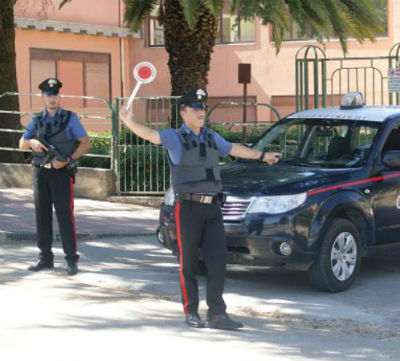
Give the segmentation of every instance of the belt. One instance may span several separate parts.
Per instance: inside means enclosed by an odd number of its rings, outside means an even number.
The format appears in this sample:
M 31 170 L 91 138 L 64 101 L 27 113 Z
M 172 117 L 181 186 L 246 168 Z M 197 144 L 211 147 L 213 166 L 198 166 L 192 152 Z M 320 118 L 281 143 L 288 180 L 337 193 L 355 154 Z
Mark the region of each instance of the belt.
M 52 166 L 52 163 L 47 163 L 43 165 L 36 164 L 32 164 L 33 166 L 34 167 L 40 169 L 48 169 L 60 171 L 61 170 L 66 170 L 66 167 L 61 168 L 57 169 Z
M 44 165 L 36 164 L 31 164 L 34 166 L 32 167 L 39 168 L 54 169 L 52 168 L 52 164 L 51 163 L 47 163 Z
M 52 163 L 47 163 L 43 165 L 37 164 L 33 164 L 33 167 L 39 168 L 39 169 L 43 168 L 48 169 L 56 169 L 52 167 Z
M 218 202 L 219 200 L 218 194 L 216 195 L 207 195 L 191 193 L 184 193 L 177 198 L 181 198 L 183 200 L 193 201 L 194 202 L 206 204 L 212 204 Z

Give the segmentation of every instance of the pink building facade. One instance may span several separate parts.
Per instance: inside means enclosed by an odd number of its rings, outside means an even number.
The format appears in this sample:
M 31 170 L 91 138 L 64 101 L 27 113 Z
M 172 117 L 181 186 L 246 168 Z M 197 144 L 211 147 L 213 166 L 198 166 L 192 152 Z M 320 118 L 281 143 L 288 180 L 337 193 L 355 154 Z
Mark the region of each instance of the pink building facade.
M 113 96 L 128 97 L 135 83 L 131 73 L 135 64 L 144 60 L 152 62 L 157 68 L 158 76 L 154 82 L 141 88 L 138 96 L 168 96 L 170 92 L 170 78 L 167 63 L 168 56 L 162 44 L 162 31 L 152 17 L 146 22 L 139 33 L 133 34 L 123 25 L 123 0 L 95 0 L 73 1 L 58 11 L 59 0 L 53 0 L 54 8 L 48 8 L 45 14 L 34 1 L 19 0 L 15 7 L 17 74 L 20 93 L 36 93 L 39 82 L 48 77 L 56 76 L 64 83 L 63 94 L 102 98 L 111 101 Z M 211 101 L 242 101 L 243 85 L 238 84 L 238 63 L 250 63 L 252 67 L 252 77 L 247 92 L 250 100 L 275 105 L 283 116 L 295 110 L 295 53 L 302 47 L 309 44 L 321 46 L 318 42 L 289 34 L 293 39 L 283 42 L 278 55 L 272 40 L 270 27 L 261 25 L 257 19 L 252 23 L 241 23 L 239 32 L 232 30 L 233 19 L 226 14 L 221 14 L 221 36 L 212 56 L 209 78 L 208 92 Z M 383 56 L 388 54 L 390 48 L 400 41 L 400 18 L 394 14 L 400 14 L 400 1 L 386 0 L 387 17 L 385 33 L 378 36 L 376 42 L 365 41 L 362 45 L 353 39 L 349 40 L 349 56 Z M 91 130 L 100 130 L 98 124 L 91 129 L 92 116 L 107 114 L 105 105 L 101 100 L 63 98 L 63 106 L 83 114 L 89 114 L 85 120 Z M 41 107 L 40 98 L 20 96 L 21 110 L 38 111 Z M 327 57 L 343 57 L 338 40 L 333 39 L 324 44 Z M 271 113 L 260 107 L 249 109 L 249 120 L 263 121 L 270 120 Z M 219 117 L 227 117 L 222 121 L 239 120 L 226 112 L 218 112 Z M 94 123 L 102 123 L 101 118 Z

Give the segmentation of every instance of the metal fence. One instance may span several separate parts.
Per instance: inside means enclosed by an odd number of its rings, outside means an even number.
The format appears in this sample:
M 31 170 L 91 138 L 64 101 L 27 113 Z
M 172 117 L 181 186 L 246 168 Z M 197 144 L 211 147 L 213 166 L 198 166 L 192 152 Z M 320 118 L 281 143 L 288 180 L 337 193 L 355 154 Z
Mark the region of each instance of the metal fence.
M 117 194 L 164 194 L 170 184 L 170 176 L 167 156 L 164 149 L 138 137 L 131 132 L 122 124 L 116 116 L 113 128 L 116 147 L 115 166 L 117 178 Z M 143 97 L 134 99 L 132 106 L 136 120 L 156 130 L 177 127 L 178 111 L 176 104 L 177 97 Z M 271 111 L 273 122 L 281 117 L 279 112 L 269 104 L 261 103 L 247 103 L 248 106 L 262 106 L 268 110 L 267 122 L 263 121 L 246 123 L 231 121 L 211 121 L 211 116 L 214 110 L 222 106 L 241 107 L 245 104 L 241 102 L 220 102 L 209 108 L 206 117 L 206 125 L 223 132 L 237 133 L 239 142 L 241 138 L 241 132 L 244 126 L 253 129 L 253 134 L 261 134 L 271 122 Z M 117 115 L 122 103 L 126 98 L 115 98 L 113 107 L 116 115 Z
M 295 70 L 296 82 L 296 107 L 297 111 L 311 108 L 315 108 L 338 105 L 340 101 L 340 97 L 347 92 L 358 91 L 363 92 L 366 104 L 369 105 L 400 104 L 400 93 L 389 93 L 388 88 L 388 70 L 397 66 L 399 62 L 400 42 L 392 47 L 387 56 L 367 57 L 359 57 L 327 58 L 325 52 L 320 48 L 316 46 L 306 46 L 300 49 L 296 54 L 296 66 Z
M 118 194 L 163 194 L 169 187 L 170 178 L 167 158 L 165 151 L 161 148 L 135 135 L 119 121 L 118 113 L 121 106 L 126 98 L 114 98 L 114 121 L 113 132 L 115 139 L 115 166 L 117 178 L 116 190 Z M 175 105 L 176 97 L 146 97 L 144 98 L 135 98 L 132 104 L 133 112 L 137 121 L 147 125 L 156 130 L 170 128 L 171 126 L 171 110 L 176 109 Z M 175 121 L 178 117 L 174 117 Z
M 86 128 L 108 125 L 109 130 L 103 134 L 96 134 L 90 133 L 92 147 L 89 154 L 85 154 L 84 158 L 97 159 L 93 166 L 99 167 L 99 159 L 107 161 L 110 168 L 114 171 L 115 177 L 117 194 L 134 195 L 144 194 L 163 195 L 170 185 L 170 176 L 167 155 L 164 149 L 138 137 L 129 130 L 119 119 L 119 110 L 126 98 L 115 97 L 112 103 L 102 98 L 61 95 L 62 98 L 93 100 L 103 101 L 106 105 L 106 114 L 82 113 L 78 114 L 81 120 L 86 120 L 84 124 Z M 266 114 L 261 121 L 252 121 L 244 124 L 240 121 L 219 119 L 212 119 L 215 110 L 224 109 L 223 113 L 228 113 L 230 109 L 242 107 L 245 103 L 239 102 L 221 102 L 211 106 L 208 110 L 206 116 L 206 125 L 220 132 L 227 137 L 237 136 L 237 142 L 241 142 L 241 136 L 244 126 L 249 130 L 247 135 L 250 142 L 264 132 L 269 125 L 280 118 L 279 112 L 269 104 L 263 103 L 246 103 L 247 107 L 262 107 L 266 109 Z M 177 97 L 147 97 L 135 99 L 132 105 L 136 120 L 156 130 L 161 129 L 174 128 L 178 127 L 178 109 L 176 105 Z M 0 114 L 16 114 L 22 118 L 26 117 L 31 118 L 34 112 L 30 111 L 10 111 L 0 110 Z M 41 96 L 41 94 L 21 93 L 5 93 L 0 96 Z M 24 133 L 24 129 L 0 129 L 0 132 Z M 23 150 L 4 147 L 0 147 L 0 151 L 11 151 L 26 152 Z M 104 139 L 103 146 L 95 148 L 96 139 Z M 86 159 L 80 163 L 88 163 Z M 223 161 L 230 161 L 229 157 Z

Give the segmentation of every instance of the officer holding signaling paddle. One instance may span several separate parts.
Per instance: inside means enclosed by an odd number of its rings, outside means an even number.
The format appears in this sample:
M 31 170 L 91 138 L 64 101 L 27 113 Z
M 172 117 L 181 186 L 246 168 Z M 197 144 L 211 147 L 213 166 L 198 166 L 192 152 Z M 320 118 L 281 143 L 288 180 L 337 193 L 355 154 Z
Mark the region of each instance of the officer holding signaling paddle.
M 221 192 L 222 188 L 219 165 L 219 157 L 231 156 L 262 161 L 269 164 L 275 164 L 279 159 L 281 153 L 266 153 L 238 144 L 233 144 L 227 141 L 217 133 L 204 126 L 207 97 L 206 91 L 200 88 L 194 88 L 178 100 L 180 116 L 184 120 L 180 129 L 155 130 L 136 121 L 131 111 L 122 110 L 119 117 L 137 135 L 167 150 L 172 179 L 172 184 L 175 195 L 174 213 L 180 262 L 180 278 L 182 299 L 187 325 L 193 327 L 206 327 L 232 330 L 242 328 L 242 324 L 231 319 L 226 312 L 226 307 L 223 297 L 227 247 L 220 205 L 224 200 L 224 196 Z M 196 273 L 199 248 L 202 250 L 207 271 L 207 280 L 206 299 L 208 307 L 207 322 L 203 322 L 198 313 L 199 300 Z

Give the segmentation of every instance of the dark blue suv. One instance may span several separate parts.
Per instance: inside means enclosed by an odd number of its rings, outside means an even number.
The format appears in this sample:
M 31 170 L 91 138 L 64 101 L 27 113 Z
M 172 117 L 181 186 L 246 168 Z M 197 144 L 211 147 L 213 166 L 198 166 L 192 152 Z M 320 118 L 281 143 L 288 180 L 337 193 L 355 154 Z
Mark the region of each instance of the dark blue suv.
M 367 107 L 357 100 L 357 94 L 349 94 L 340 108 L 309 110 L 292 114 L 282 119 L 267 130 L 253 146 L 257 150 L 282 151 L 282 158 L 278 164 L 270 166 L 258 162 L 239 159 L 222 166 L 223 191 L 228 197 L 222 208 L 228 244 L 229 262 L 248 265 L 285 266 L 290 269 L 307 271 L 312 284 L 323 290 L 334 292 L 345 290 L 352 284 L 360 268 L 362 257 L 375 247 L 400 242 L 400 107 Z M 158 235 L 160 242 L 172 251 L 176 251 L 176 239 L 172 208 L 175 195 L 170 188 L 161 207 Z

